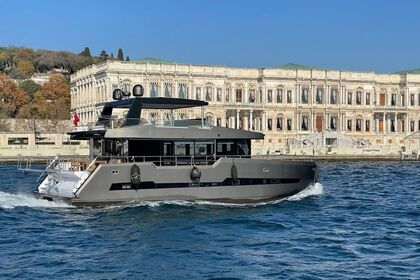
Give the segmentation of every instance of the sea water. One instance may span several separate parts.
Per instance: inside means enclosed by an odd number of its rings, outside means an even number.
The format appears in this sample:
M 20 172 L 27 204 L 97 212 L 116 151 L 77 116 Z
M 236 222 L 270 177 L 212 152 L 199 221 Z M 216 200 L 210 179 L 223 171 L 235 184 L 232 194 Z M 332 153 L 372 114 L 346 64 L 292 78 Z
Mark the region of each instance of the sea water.
M 320 162 L 319 182 L 298 194 L 288 198 L 266 203 L 240 205 L 220 203 L 175 201 L 134 203 L 102 208 L 77 208 L 65 204 L 34 199 L 32 192 L 36 186 L 37 174 L 17 172 L 14 165 L 0 165 L 0 279 L 227 279 L 420 279 L 420 164 L 399 162 Z

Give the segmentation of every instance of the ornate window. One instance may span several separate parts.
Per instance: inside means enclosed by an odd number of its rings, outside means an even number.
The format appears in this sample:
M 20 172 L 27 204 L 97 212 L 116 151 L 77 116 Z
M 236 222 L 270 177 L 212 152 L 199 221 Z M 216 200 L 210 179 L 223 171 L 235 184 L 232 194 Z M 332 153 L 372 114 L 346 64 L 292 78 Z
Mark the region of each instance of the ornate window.
M 365 131 L 368 132 L 370 131 L 370 120 L 366 120 L 365 123 Z
M 330 129 L 332 130 L 336 130 L 337 128 L 337 117 L 331 117 L 330 122 Z
M 392 94 L 391 95 L 391 104 L 390 105 L 392 106 L 396 106 L 396 94 L 394 93 Z
M 210 86 L 206 86 L 205 100 L 208 101 L 212 101 L 213 97 L 212 99 L 212 87 Z
M 276 119 L 276 127 L 277 131 L 282 131 L 283 129 L 283 117 L 280 115 L 278 115 Z
M 352 120 L 347 120 L 347 131 L 352 131 Z
M 290 119 L 287 119 L 287 130 L 290 131 L 292 130 L 292 119 L 288 118 Z
M 250 103 L 254 103 L 256 100 L 256 96 L 255 89 L 250 89 L 249 92 L 249 101 Z
M 229 103 L 230 101 L 230 97 L 231 89 L 230 88 L 226 88 L 225 101 L 225 102 Z
M 370 92 L 366 92 L 365 99 L 365 101 L 366 105 L 370 105 Z
M 270 118 L 268 119 L 267 120 L 267 128 L 268 130 L 272 130 L 272 119 Z
M 157 97 L 158 95 L 158 83 L 156 82 L 151 82 L 150 85 L 150 97 Z
M 362 96 L 362 92 L 360 91 L 356 91 L 356 105 L 361 105 Z
M 412 94 L 410 96 L 410 106 L 414 106 L 415 104 L 415 96 L 416 95 Z
M 277 88 L 276 95 L 276 102 L 279 103 L 283 103 L 283 88 Z
M 217 88 L 216 93 L 216 100 L 217 102 L 221 102 L 222 100 L 222 88 Z
M 236 91 L 236 102 L 238 103 L 242 103 L 242 88 L 237 88 Z
M 308 102 L 308 88 L 306 87 L 302 87 L 301 100 L 301 101 L 303 104 L 307 104 Z
M 352 92 L 348 92 L 347 95 L 347 103 L 348 105 L 352 105 Z
M 172 96 L 172 84 L 170 83 L 165 83 L 164 86 L 164 93 L 165 97 L 171 98 Z
M 178 94 L 179 98 L 183 98 L 183 99 L 187 98 L 187 88 L 185 83 L 179 83 L 178 87 L 179 85 Z
M 268 90 L 267 91 L 267 101 L 268 103 L 272 103 L 272 90 L 270 89 Z
M 337 88 L 331 88 L 330 97 L 330 104 L 337 104 L 337 90 L 338 92 Z
M 356 131 L 361 131 L 362 121 L 362 119 L 358 118 L 356 120 Z
M 307 131 L 308 129 L 308 116 L 302 116 L 302 119 L 301 128 L 303 131 Z
M 195 99 L 197 100 L 201 100 L 201 89 L 200 87 L 196 87 L 195 94 Z
M 316 90 L 316 103 L 318 104 L 322 104 L 323 102 L 322 93 L 322 89 L 321 87 L 317 87 Z
M 292 91 L 291 90 L 287 90 L 287 103 L 291 104 L 292 102 Z

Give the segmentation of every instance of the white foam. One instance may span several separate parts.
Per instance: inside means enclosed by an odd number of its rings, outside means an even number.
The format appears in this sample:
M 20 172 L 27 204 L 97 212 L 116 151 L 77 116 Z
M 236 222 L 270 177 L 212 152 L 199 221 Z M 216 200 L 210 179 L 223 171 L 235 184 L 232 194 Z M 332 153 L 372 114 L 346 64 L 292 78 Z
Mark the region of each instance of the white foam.
M 0 191 L 0 208 L 7 209 L 13 209 L 17 207 L 45 208 L 60 207 L 60 208 L 67 207 L 71 206 L 63 202 L 57 202 L 49 201 L 41 199 L 38 199 L 33 196 L 29 194 L 13 194 L 5 192 Z
M 317 196 L 323 194 L 323 188 L 322 184 L 317 182 L 313 185 L 309 185 L 309 186 L 300 192 L 292 196 L 271 201 L 266 202 L 250 203 L 229 203 L 209 201 L 188 201 L 180 200 L 158 201 L 149 201 L 133 202 L 121 205 L 115 205 L 107 207 L 108 208 L 142 207 L 157 208 L 161 206 L 168 205 L 172 205 L 188 207 L 208 206 L 241 208 L 246 207 L 256 207 L 266 205 L 271 205 L 279 203 L 286 200 L 289 201 L 298 201 L 311 196 Z
M 300 192 L 294 195 L 287 198 L 286 199 L 286 200 L 291 201 L 296 201 L 301 200 L 307 197 L 313 196 L 317 196 L 323 194 L 323 187 L 321 183 L 318 182 L 313 185 L 311 185 L 306 188 Z

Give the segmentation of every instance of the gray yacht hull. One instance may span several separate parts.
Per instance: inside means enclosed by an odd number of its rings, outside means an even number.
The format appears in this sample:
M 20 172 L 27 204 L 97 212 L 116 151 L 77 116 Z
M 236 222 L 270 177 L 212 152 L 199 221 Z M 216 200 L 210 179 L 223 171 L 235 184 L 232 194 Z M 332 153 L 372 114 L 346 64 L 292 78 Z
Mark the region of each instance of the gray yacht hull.
M 94 206 L 136 201 L 189 200 L 202 200 L 244 203 L 264 201 L 292 195 L 301 191 L 317 180 L 317 165 L 313 162 L 253 159 L 247 158 L 234 159 L 230 158 L 222 158 L 211 165 L 201 165 L 197 166 L 201 173 L 200 182 L 193 183 L 190 175 L 193 167 L 189 165 L 165 166 L 157 166 L 151 162 L 147 162 L 103 164 L 99 165 L 78 189 L 74 191 L 74 197 L 69 199 L 73 205 L 84 206 Z M 140 169 L 141 184 L 136 186 L 131 181 L 131 169 L 135 163 Z M 54 199 L 56 198 L 45 193 L 41 197 Z M 235 169 L 234 179 L 232 179 L 232 165 Z

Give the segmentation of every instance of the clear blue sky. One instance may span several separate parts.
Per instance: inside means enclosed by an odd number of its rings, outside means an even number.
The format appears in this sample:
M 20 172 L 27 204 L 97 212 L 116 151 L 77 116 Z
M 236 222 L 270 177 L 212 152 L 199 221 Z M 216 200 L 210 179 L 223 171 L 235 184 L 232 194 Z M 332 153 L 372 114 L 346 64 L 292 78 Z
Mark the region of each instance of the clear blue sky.
M 174 0 L 132 1 L 126 0 L 110 1 L 69 0 L 65 1 L 53 0 L 26 1 L 20 0 L 0 0 L 0 46 L 12 45 L 79 52 L 87 45 L 94 55 L 104 49 L 115 54 L 120 46 L 131 59 L 146 57 L 157 57 L 185 63 L 218 64 L 231 66 L 268 67 L 292 62 L 320 67 L 349 70 L 361 70 L 383 72 L 391 72 L 405 69 L 420 68 L 420 1 L 354 0 L 339 1 L 327 0 L 263 1 L 227 0 L 191 1 Z

